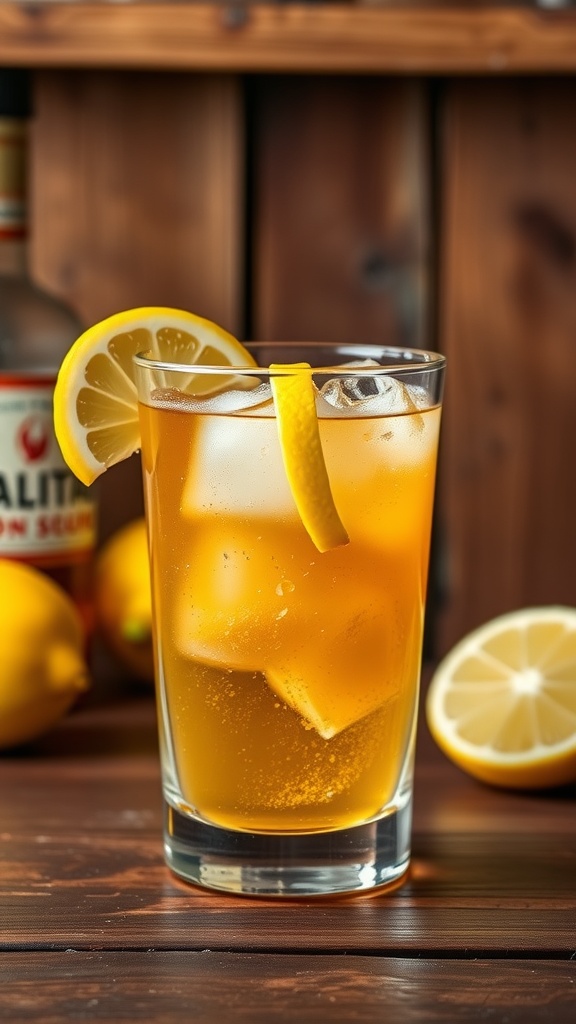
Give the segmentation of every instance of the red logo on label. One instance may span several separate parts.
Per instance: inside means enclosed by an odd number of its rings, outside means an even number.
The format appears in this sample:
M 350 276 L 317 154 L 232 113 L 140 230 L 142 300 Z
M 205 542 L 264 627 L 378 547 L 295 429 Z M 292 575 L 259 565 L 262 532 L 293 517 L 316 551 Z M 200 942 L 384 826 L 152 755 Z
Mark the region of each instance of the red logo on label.
M 23 421 L 18 432 L 18 442 L 21 449 L 27 462 L 35 462 L 43 458 L 46 454 L 48 450 L 50 435 L 46 421 L 43 417 L 36 415 L 32 415 Z

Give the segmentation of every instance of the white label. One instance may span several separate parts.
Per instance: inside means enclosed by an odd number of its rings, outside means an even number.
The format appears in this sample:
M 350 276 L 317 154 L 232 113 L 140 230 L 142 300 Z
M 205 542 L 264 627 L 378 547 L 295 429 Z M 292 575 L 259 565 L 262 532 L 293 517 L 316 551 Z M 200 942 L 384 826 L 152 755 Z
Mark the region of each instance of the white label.
M 22 557 L 66 555 L 91 548 L 95 541 L 95 508 L 86 488 L 79 482 L 64 463 L 53 429 L 53 381 L 9 382 L 0 378 L 0 556 Z

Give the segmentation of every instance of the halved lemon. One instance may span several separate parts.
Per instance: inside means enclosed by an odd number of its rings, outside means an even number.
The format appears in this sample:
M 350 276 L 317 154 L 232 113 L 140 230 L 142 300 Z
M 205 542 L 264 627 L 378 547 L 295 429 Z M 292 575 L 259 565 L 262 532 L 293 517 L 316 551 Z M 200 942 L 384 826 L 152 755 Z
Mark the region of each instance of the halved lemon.
M 310 365 L 305 363 L 293 364 L 272 364 L 270 368 L 273 372 L 271 383 L 285 471 L 301 520 L 317 549 L 321 552 L 349 543 L 349 539 L 335 506 L 322 450 L 316 410 L 315 397 L 311 373 L 296 371 L 311 371 Z
M 503 787 L 540 789 L 576 781 L 576 609 L 561 607 L 542 607 L 519 610 L 492 620 L 463 639 L 442 661 L 431 680 L 426 703 L 426 717 L 431 733 L 444 753 L 460 767 L 481 780 Z
M 71 347 L 60 368 L 54 395 L 54 419 L 56 436 L 66 463 L 83 484 L 89 485 L 108 468 L 127 458 L 140 448 L 140 430 L 133 358 L 136 354 L 148 350 L 159 361 L 191 365 L 191 374 L 180 385 L 196 395 L 213 393 L 227 386 L 242 387 L 242 378 L 233 374 L 228 377 L 194 373 L 193 366 L 255 366 L 255 362 L 243 345 L 221 327 L 195 314 L 165 307 L 141 307 L 116 314 L 89 328 Z M 284 463 L 297 508 L 315 544 L 323 551 L 348 540 L 334 506 L 319 438 L 311 374 L 295 375 L 288 373 L 275 385 L 274 394 Z
M 159 360 L 184 364 L 254 366 L 254 361 L 245 348 L 228 332 L 206 319 L 185 311 L 160 307 L 143 307 L 115 314 L 91 327 L 75 342 L 64 359 L 57 380 L 54 398 L 55 432 L 65 461 L 79 479 L 88 485 L 107 469 L 130 456 L 141 447 L 137 393 L 134 377 L 133 356 L 148 350 Z

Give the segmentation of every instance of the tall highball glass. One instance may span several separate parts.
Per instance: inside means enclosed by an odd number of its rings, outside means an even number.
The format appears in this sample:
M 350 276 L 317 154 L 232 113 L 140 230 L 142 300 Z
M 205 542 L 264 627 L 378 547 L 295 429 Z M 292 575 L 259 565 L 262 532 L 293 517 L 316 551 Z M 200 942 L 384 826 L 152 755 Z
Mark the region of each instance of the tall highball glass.
M 198 885 L 239 894 L 305 896 L 365 890 L 398 882 L 409 867 L 414 753 L 425 600 L 444 367 L 443 356 L 430 352 L 374 346 L 257 344 L 249 347 L 256 367 L 193 367 L 159 362 L 147 354 L 136 356 L 146 508 L 151 557 L 157 696 L 165 810 L 165 852 L 168 865 L 179 876 Z M 320 552 L 303 524 L 287 474 L 270 385 L 274 365 L 310 363 L 281 372 L 312 376 L 321 446 L 334 503 L 350 540 Z

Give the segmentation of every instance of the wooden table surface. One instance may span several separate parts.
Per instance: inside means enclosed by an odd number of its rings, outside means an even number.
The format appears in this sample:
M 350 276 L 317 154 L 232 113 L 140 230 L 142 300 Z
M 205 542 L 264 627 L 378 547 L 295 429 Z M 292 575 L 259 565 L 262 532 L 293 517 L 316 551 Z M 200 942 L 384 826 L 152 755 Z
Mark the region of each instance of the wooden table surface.
M 0 758 L 0 1019 L 12 1022 L 116 1021 L 379 1022 L 488 1022 L 498 1024 L 566 1024 L 576 1019 L 576 786 L 544 794 L 515 794 L 484 787 L 449 764 L 435 748 L 423 726 L 419 738 L 412 870 L 405 886 L 387 894 L 303 901 L 247 899 L 205 892 L 179 883 L 162 864 L 161 803 L 153 702 L 147 694 L 85 705 L 33 748 Z

